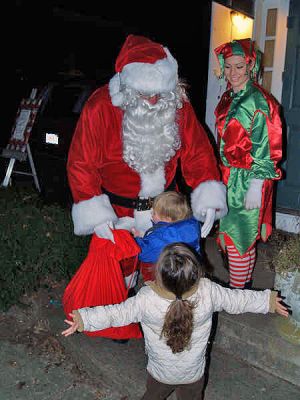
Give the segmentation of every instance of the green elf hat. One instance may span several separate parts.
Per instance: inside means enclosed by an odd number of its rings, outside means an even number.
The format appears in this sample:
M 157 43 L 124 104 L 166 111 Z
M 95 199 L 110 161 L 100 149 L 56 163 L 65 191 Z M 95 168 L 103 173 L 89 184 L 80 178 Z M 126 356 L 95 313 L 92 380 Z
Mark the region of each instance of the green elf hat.
M 220 79 L 224 77 L 224 69 L 225 59 L 234 55 L 241 56 L 245 58 L 247 65 L 251 60 L 254 62 L 254 66 L 249 77 L 253 80 L 257 81 L 260 73 L 262 53 L 255 46 L 255 42 L 248 38 L 246 39 L 234 40 L 230 42 L 225 43 L 221 45 L 214 50 L 219 62 L 221 73 Z

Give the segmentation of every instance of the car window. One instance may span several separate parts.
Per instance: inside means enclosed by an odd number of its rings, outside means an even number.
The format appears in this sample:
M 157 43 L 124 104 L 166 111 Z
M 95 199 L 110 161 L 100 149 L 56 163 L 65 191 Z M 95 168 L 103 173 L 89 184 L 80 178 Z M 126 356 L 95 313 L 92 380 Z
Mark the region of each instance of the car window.
M 85 102 L 91 93 L 91 88 L 88 86 L 81 86 L 69 85 L 67 86 L 59 85 L 51 87 L 45 99 L 45 103 L 43 109 L 43 115 L 47 117 L 60 117 L 58 118 L 71 117 L 80 113 Z

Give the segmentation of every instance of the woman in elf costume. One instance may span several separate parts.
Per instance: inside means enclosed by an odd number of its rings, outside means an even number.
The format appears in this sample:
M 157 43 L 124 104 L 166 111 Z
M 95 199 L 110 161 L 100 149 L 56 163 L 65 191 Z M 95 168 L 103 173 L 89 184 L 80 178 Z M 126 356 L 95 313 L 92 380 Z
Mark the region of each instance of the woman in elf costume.
M 242 39 L 223 44 L 215 49 L 220 65 L 221 73 L 228 82 L 228 89 L 223 95 L 215 110 L 222 178 L 227 188 L 228 214 L 220 220 L 218 241 L 223 250 L 227 253 L 229 266 L 230 280 L 230 286 L 237 288 L 250 288 L 252 284 L 252 274 L 256 257 L 256 244 L 259 239 L 266 241 L 272 230 L 272 201 L 274 180 L 280 179 L 281 172 L 278 166 L 282 156 L 282 130 L 280 116 L 279 105 L 272 95 L 257 83 L 260 68 L 261 54 L 255 47 L 254 42 L 249 39 Z

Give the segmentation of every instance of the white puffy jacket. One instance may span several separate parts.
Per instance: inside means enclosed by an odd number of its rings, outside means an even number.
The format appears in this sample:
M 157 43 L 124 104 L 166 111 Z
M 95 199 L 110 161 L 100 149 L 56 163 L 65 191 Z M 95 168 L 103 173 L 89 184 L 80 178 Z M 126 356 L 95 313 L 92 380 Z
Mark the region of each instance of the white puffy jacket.
M 179 353 L 173 354 L 170 348 L 166 345 L 165 340 L 160 338 L 164 317 L 174 295 L 169 292 L 159 289 L 155 284 L 151 283 L 141 288 L 135 297 L 130 298 L 120 304 L 90 308 L 83 308 L 78 310 L 84 326 L 83 330 L 92 331 L 103 329 L 113 326 L 115 327 L 127 325 L 133 322 L 140 322 L 144 333 L 145 349 L 148 356 L 147 371 L 158 381 L 168 384 L 185 384 L 194 382 L 200 379 L 204 372 L 205 362 L 205 354 L 212 323 L 212 312 L 224 310 L 229 313 L 236 314 L 247 312 L 258 313 L 268 313 L 270 309 L 270 290 L 259 291 L 232 289 L 225 288 L 213 282 L 206 278 L 202 278 L 195 292 L 189 299 L 198 302 L 194 312 L 194 330 L 192 334 L 190 348 Z

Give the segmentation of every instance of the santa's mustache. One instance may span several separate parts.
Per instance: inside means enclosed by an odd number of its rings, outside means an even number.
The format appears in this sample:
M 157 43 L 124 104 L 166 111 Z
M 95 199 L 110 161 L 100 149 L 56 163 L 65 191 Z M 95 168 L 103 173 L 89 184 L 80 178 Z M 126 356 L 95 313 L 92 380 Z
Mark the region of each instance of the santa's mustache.
M 182 100 L 187 100 L 186 92 L 184 83 L 178 82 L 176 88 L 172 91 L 161 93 L 156 93 L 148 94 L 140 92 L 127 86 L 122 87 L 121 91 L 123 96 L 123 103 L 120 107 L 125 110 L 126 109 L 131 108 L 134 110 L 140 107 L 148 111 L 153 113 L 158 112 L 167 108 L 175 102 L 177 108 L 182 108 Z M 153 97 L 158 99 L 154 102 L 152 101 Z
M 128 107 L 126 111 L 127 117 L 135 121 L 136 126 L 138 125 L 139 130 L 145 130 L 147 131 L 151 129 L 151 125 L 155 129 L 164 125 L 174 122 L 174 119 L 176 111 L 176 105 L 175 101 L 172 102 L 161 99 L 154 105 L 147 102 L 147 100 L 142 99 L 138 99 L 137 103 L 135 107 Z

